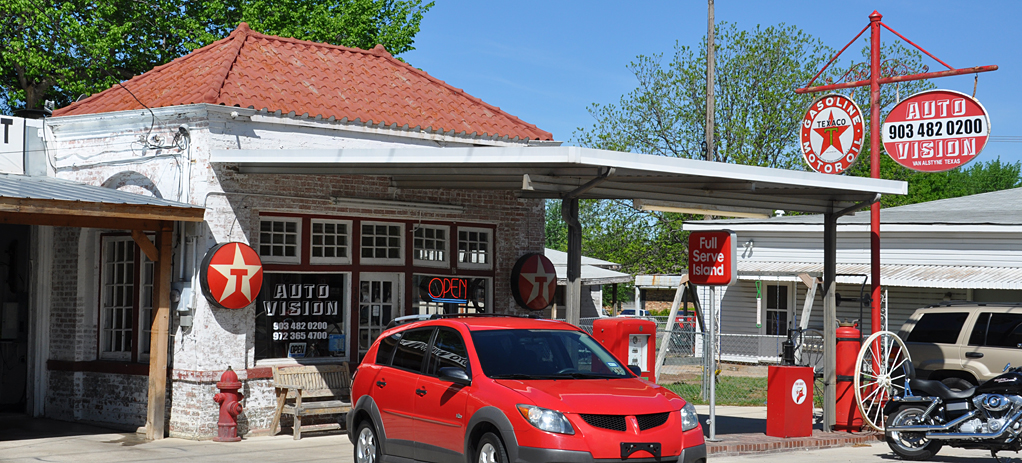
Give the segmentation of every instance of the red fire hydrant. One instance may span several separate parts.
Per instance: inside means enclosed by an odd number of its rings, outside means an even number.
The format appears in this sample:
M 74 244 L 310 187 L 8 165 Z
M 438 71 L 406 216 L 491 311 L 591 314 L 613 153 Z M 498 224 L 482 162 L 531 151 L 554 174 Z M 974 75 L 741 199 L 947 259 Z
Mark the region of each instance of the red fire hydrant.
M 242 385 L 233 369 L 229 366 L 227 370 L 223 373 L 217 385 L 221 392 L 215 394 L 213 400 L 220 405 L 220 410 L 218 424 L 218 434 L 214 441 L 223 442 L 236 442 L 242 440 L 237 434 L 237 422 L 236 417 L 243 411 L 240 402 L 243 398 L 243 394 L 238 392 Z

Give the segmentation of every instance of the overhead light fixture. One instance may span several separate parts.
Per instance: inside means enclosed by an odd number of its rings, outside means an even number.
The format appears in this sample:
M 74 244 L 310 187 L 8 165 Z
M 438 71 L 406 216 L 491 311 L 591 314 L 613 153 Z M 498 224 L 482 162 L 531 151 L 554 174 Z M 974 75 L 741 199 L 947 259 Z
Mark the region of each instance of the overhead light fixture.
M 633 208 L 637 210 L 650 211 L 656 211 L 717 216 L 740 218 L 770 218 L 774 211 L 763 209 L 714 205 L 693 203 L 686 203 L 655 200 L 633 199 Z

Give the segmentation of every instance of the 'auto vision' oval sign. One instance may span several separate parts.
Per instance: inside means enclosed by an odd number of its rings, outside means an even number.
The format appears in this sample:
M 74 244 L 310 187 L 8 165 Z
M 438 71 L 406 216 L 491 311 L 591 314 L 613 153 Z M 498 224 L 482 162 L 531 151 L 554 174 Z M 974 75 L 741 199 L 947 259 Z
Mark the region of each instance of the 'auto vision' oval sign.
M 800 136 L 800 145 L 804 158 L 811 168 L 818 172 L 830 174 L 841 174 L 855 163 L 862 148 L 864 137 L 864 127 L 862 113 L 854 101 L 844 95 L 836 94 L 828 94 L 816 100 L 807 111 L 801 123 Z
M 932 90 L 918 93 L 902 101 L 888 115 L 882 127 L 884 149 L 895 162 L 910 169 L 927 172 L 940 172 L 960 167 L 975 158 L 984 148 L 989 138 L 990 124 L 986 110 L 978 101 L 963 93 L 949 90 Z

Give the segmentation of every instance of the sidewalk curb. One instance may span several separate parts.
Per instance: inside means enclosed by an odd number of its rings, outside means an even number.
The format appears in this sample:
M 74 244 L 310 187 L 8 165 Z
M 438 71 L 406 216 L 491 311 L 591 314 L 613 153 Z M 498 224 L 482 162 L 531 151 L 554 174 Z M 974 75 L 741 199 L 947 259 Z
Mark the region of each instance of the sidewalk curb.
M 820 431 L 814 431 L 812 436 L 797 438 L 777 438 L 758 433 L 752 434 L 731 434 L 722 436 L 721 442 L 706 442 L 708 456 L 733 456 L 757 453 L 764 453 L 779 452 L 804 449 L 811 450 L 849 446 L 861 444 L 867 445 L 884 441 L 884 435 L 879 433 L 855 433 L 837 432 L 827 433 Z

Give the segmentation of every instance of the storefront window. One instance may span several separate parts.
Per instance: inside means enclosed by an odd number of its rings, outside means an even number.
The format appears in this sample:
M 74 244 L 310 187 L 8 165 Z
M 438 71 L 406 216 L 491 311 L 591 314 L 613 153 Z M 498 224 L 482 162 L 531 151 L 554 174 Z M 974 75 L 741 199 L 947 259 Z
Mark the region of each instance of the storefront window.
M 363 263 L 376 264 L 403 264 L 403 224 L 363 222 L 361 226 L 361 257 Z
M 259 254 L 262 261 L 270 263 L 300 263 L 300 236 L 301 220 L 297 218 L 274 218 L 260 220 Z
M 416 265 L 433 266 L 441 266 L 446 267 L 448 259 L 448 232 L 449 228 L 445 226 L 423 225 L 416 225 L 414 229 L 413 238 L 413 260 Z
M 102 281 L 100 311 L 100 358 L 113 360 L 136 361 L 148 361 L 152 305 L 153 263 L 138 248 L 131 236 L 105 236 L 102 241 Z
M 490 291 L 491 278 L 471 278 L 451 276 L 415 274 L 413 278 L 413 283 L 418 296 L 415 302 L 419 314 L 470 313 L 488 313 L 488 298 Z
M 324 357 L 347 358 L 347 329 L 344 305 L 347 282 L 347 274 L 264 273 L 262 288 L 257 301 L 255 344 L 256 360 L 275 358 L 317 358 Z
M 470 268 L 487 269 L 491 268 L 491 254 L 492 230 L 487 229 L 459 227 L 458 232 L 458 257 L 459 267 L 464 268 Z
M 320 219 L 311 219 L 311 242 L 310 263 L 315 264 L 345 264 L 350 263 L 350 235 L 351 221 L 344 221 Z

